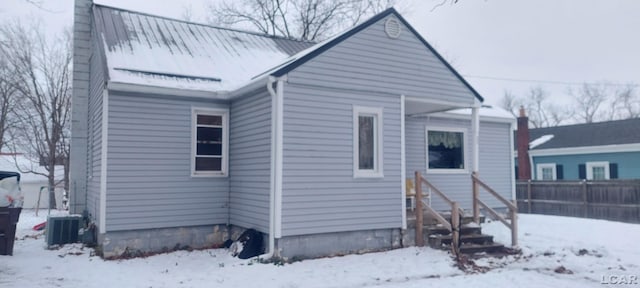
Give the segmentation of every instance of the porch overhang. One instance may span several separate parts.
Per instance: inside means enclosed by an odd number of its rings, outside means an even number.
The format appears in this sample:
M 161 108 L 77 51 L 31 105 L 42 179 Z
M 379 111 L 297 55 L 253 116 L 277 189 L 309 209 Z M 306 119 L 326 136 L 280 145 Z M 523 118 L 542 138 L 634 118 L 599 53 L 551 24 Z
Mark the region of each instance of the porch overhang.
M 414 97 L 405 97 L 405 115 L 410 116 L 417 116 L 446 111 L 455 109 L 466 108 L 477 108 L 481 106 L 481 102 L 476 100 L 470 103 L 461 103 L 437 100 Z

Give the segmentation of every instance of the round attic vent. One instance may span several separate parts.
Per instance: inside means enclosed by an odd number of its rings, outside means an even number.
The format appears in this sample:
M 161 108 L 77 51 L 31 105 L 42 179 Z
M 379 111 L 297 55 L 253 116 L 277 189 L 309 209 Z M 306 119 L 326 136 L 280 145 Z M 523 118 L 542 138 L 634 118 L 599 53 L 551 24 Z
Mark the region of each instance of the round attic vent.
M 386 33 L 388 37 L 395 39 L 399 37 L 401 32 L 401 25 L 397 19 L 393 18 L 389 18 L 385 23 L 385 33 Z

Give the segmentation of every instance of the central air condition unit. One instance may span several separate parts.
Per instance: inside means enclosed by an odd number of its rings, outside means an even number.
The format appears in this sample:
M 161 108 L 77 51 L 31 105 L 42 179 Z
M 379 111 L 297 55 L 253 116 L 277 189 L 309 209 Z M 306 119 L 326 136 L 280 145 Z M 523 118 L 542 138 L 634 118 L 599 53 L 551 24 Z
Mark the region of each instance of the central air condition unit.
M 79 239 L 79 233 L 80 225 L 82 218 L 80 215 L 75 215 L 73 216 L 50 216 L 47 218 L 46 233 L 46 241 L 48 246 L 59 244 L 76 243 Z

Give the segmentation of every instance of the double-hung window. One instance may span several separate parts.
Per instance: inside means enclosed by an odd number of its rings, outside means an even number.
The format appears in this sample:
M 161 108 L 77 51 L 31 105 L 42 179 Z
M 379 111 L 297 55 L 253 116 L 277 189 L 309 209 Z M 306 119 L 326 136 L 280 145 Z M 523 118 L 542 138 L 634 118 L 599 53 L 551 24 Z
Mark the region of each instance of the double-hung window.
M 609 180 L 610 178 L 610 173 L 609 168 L 610 166 L 608 161 L 599 161 L 597 162 L 587 162 L 586 165 L 586 174 L 588 180 Z
M 193 109 L 192 114 L 192 121 L 193 125 L 192 136 L 192 160 L 191 162 L 192 176 L 227 176 L 228 158 L 228 110 L 214 109 Z
M 556 180 L 557 178 L 556 164 L 554 163 L 541 163 L 536 165 L 536 179 L 539 180 Z
M 383 177 L 383 165 L 382 160 L 383 138 L 382 134 L 383 120 L 383 108 L 377 108 L 353 106 L 353 123 L 354 131 L 353 140 L 354 154 L 353 158 L 354 164 L 354 177 L 358 178 L 363 177 Z

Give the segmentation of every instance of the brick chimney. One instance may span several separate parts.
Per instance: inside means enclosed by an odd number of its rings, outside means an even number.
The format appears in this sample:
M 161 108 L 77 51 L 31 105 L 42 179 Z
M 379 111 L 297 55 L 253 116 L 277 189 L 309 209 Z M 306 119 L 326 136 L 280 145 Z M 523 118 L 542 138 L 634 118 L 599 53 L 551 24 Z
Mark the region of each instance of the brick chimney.
M 518 171 L 517 180 L 531 180 L 531 169 L 529 157 L 529 146 L 530 138 L 528 124 L 528 118 L 526 115 L 524 107 L 521 106 L 519 112 L 519 116 L 517 119 L 517 128 L 516 137 L 518 157 Z

